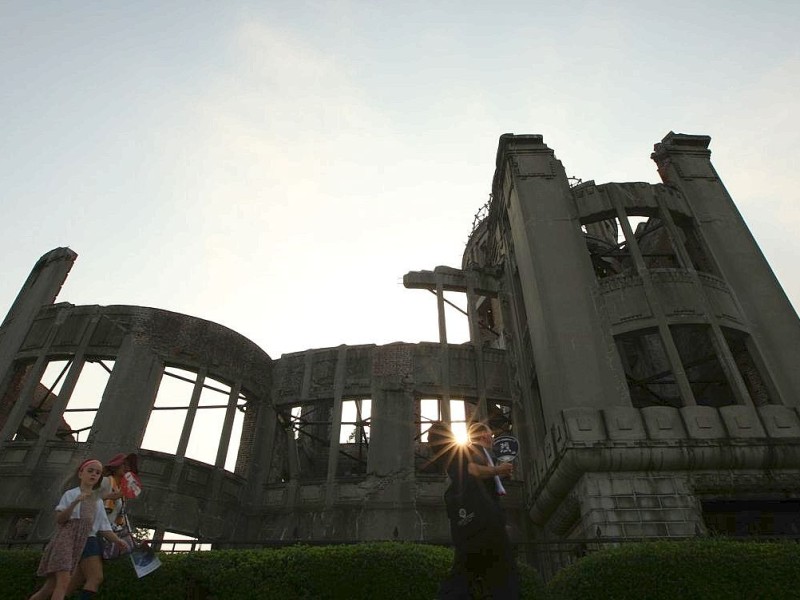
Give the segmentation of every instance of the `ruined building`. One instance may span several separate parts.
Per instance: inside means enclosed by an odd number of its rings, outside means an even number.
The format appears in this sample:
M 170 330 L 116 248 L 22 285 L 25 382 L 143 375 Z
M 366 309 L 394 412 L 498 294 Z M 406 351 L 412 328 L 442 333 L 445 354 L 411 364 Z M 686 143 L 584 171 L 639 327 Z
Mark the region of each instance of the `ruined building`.
M 790 535 L 800 533 L 800 322 L 710 161 L 709 137 L 669 133 L 656 147 L 652 157 L 664 183 L 573 183 L 540 135 L 501 136 L 490 202 L 470 236 L 460 269 L 445 267 L 406 273 L 404 286 L 436 292 L 441 338 L 432 343 L 346 346 L 293 353 L 274 359 L 235 331 L 195 317 L 136 306 L 78 306 L 54 301 L 77 255 L 67 248 L 50 251 L 36 264 L 0 330 L 0 538 L 8 542 L 45 540 L 53 527 L 51 512 L 64 470 L 89 454 L 107 458 L 119 450 L 138 451 L 145 494 L 130 505 L 133 521 L 157 534 L 183 534 L 220 547 L 300 541 L 323 542 L 390 539 L 448 542 L 449 532 L 441 498 L 447 478 L 428 462 L 427 423 L 439 417 L 459 427 L 477 417 L 520 439 L 520 453 L 506 503 L 520 547 L 543 541 L 696 536 L 709 533 Z M 445 291 L 465 293 L 472 342 L 448 345 L 444 320 Z M 173 452 L 139 449 L 159 421 L 177 433 Z M 200 461 L 187 452 L 202 437 L 210 457 Z M 217 437 L 202 433 L 213 423 Z

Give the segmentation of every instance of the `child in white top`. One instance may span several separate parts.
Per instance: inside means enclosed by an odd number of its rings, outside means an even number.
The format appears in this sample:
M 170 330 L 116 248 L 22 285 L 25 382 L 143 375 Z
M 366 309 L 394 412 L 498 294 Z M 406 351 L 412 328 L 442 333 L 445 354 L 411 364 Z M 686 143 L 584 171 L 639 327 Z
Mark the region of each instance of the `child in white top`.
M 47 577 L 45 583 L 29 600 L 64 600 L 71 573 L 77 566 L 89 538 L 99 534 L 122 546 L 126 545 L 113 531 L 104 510 L 102 501 L 98 492 L 101 480 L 103 465 L 98 459 L 87 459 L 80 464 L 77 470 L 79 486 L 68 490 L 63 494 L 56 508 L 56 531 L 45 549 L 36 574 Z

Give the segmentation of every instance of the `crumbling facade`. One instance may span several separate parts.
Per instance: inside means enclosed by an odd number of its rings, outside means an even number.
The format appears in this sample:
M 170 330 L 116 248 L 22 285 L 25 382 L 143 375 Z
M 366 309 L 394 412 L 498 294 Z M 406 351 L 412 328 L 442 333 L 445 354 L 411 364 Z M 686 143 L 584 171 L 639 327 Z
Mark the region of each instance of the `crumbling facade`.
M 59 477 L 82 458 L 138 450 L 145 494 L 130 505 L 133 521 L 156 532 L 185 534 L 220 547 L 301 541 L 326 542 L 389 539 L 447 542 L 450 535 L 441 498 L 447 478 L 428 461 L 427 424 L 438 418 L 460 427 L 477 418 L 520 439 L 520 453 L 506 503 L 517 541 L 682 537 L 712 533 L 800 534 L 800 371 L 800 322 L 710 162 L 709 137 L 669 133 L 652 154 L 664 184 L 572 182 L 540 135 L 501 136 L 491 201 L 470 237 L 460 269 L 445 267 L 405 274 L 404 285 L 437 294 L 441 338 L 434 343 L 346 346 L 290 354 L 274 360 L 242 335 L 201 319 L 150 308 L 126 306 L 78 306 L 54 301 L 77 255 L 67 248 L 50 251 L 36 264 L 0 330 L 0 536 L 8 542 L 36 542 L 49 536 Z M 444 316 L 445 292 L 465 293 L 472 343 L 448 345 Z M 141 448 L 159 418 L 179 432 L 173 453 Z M 215 450 L 207 460 L 192 459 L 190 451 L 213 411 L 218 436 L 201 441 Z M 76 399 L 89 368 L 104 373 L 86 405 Z M 186 389 L 185 402 L 176 405 L 166 390 L 177 381 Z M 549 573 L 564 561 L 539 566 Z

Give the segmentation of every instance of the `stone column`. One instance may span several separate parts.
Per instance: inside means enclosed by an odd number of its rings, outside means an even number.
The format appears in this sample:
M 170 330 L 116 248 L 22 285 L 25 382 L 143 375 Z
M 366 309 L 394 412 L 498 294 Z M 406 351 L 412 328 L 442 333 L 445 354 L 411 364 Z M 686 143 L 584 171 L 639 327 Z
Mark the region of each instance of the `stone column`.
M 440 364 L 440 378 L 442 392 L 440 402 L 440 419 L 446 423 L 450 424 L 451 420 L 450 405 L 450 375 L 449 346 L 447 340 L 447 335 L 444 300 L 444 287 L 441 274 L 439 275 L 436 284 L 437 308 L 438 313 Z
M 57 248 L 43 255 L 36 263 L 17 296 L 0 328 L 0 382 L 5 386 L 12 374 L 11 367 L 15 356 L 18 352 L 35 318 L 43 306 L 53 304 L 77 257 L 76 253 L 68 248 Z
M 325 501 L 326 507 L 330 507 L 335 500 L 336 492 L 336 473 L 339 456 L 340 445 L 339 441 L 341 429 L 343 392 L 345 385 L 345 378 L 347 359 L 347 346 L 340 346 L 337 352 L 337 359 L 334 377 L 334 393 L 331 417 L 327 476 L 326 481 L 326 497 Z
M 187 450 L 199 404 L 199 402 L 203 389 L 204 381 L 208 371 L 204 368 L 200 368 L 197 372 L 192 394 L 181 434 L 175 456 L 179 458 L 184 458 Z
M 363 511 L 359 517 L 360 523 L 359 530 L 367 533 L 370 539 L 414 539 L 417 531 L 417 517 L 414 508 L 415 493 L 414 484 L 414 398 L 412 381 L 413 373 L 413 347 L 401 344 L 376 348 L 373 364 L 371 430 L 369 455 L 364 493 Z
M 230 444 L 233 425 L 238 403 L 239 396 L 241 389 L 241 383 L 237 382 L 232 386 L 228 397 L 228 401 L 215 463 L 216 467 L 224 469 Z
M 500 138 L 494 188 L 495 201 L 501 201 L 508 215 L 511 241 L 518 268 L 527 321 L 547 426 L 555 423 L 561 410 L 572 407 L 599 407 L 629 404 L 629 397 L 624 385 L 624 374 L 615 373 L 616 350 L 603 333 L 603 319 L 596 280 L 581 232 L 577 209 L 563 167 L 539 135 L 505 135 Z
M 105 389 L 101 403 L 98 409 L 92 431 L 92 447 L 95 454 L 104 459 L 109 458 L 117 452 L 132 452 L 138 449 L 142 440 L 156 396 L 163 372 L 164 365 L 160 360 L 149 348 L 138 343 L 132 334 L 125 337 L 120 347 L 115 364 Z
M 236 473 L 246 478 L 247 483 L 244 489 L 243 505 L 248 506 L 260 506 L 263 500 L 264 488 L 272 463 L 275 438 L 283 435 L 286 439 L 291 478 L 296 480 L 298 471 L 296 449 L 292 432 L 278 427 L 276 412 L 270 403 L 271 397 L 257 400 L 251 398 L 247 408 L 247 412 L 253 411 L 255 418 L 251 458 L 244 473 Z
M 467 273 L 467 290 L 466 294 L 467 300 L 468 319 L 471 339 L 474 348 L 476 383 L 478 395 L 477 409 L 473 419 L 481 421 L 486 419 L 488 414 L 485 379 L 485 370 L 483 359 L 483 346 L 478 314 L 476 306 L 478 297 L 475 291 L 475 272 Z

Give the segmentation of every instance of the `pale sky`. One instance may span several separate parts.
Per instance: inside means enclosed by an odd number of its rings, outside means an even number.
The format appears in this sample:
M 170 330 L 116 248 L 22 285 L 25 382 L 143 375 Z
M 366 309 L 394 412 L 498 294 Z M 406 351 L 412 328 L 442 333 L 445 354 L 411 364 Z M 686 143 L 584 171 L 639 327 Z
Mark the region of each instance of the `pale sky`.
M 339 345 L 437 340 L 435 296 L 401 287 L 402 274 L 443 264 L 458 267 L 474 215 L 490 194 L 498 138 L 502 133 L 541 134 L 572 176 L 597 181 L 660 181 L 649 152 L 668 131 L 710 135 L 713 162 L 795 307 L 800 305 L 800 275 L 794 263 L 800 249 L 800 186 L 796 184 L 800 152 L 797 93 L 800 88 L 800 3 L 787 1 L 447 2 L 194 2 L 0 1 L 0 191 L 3 203 L 0 314 L 5 314 L 37 258 L 53 248 L 67 245 L 80 255 L 58 300 L 81 304 L 153 306 L 216 321 L 250 338 L 275 359 L 284 353 Z M 449 324 L 463 324 L 463 318 L 451 310 Z M 450 340 L 465 340 L 463 327 Z

